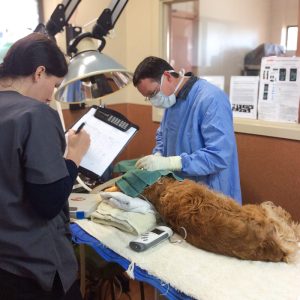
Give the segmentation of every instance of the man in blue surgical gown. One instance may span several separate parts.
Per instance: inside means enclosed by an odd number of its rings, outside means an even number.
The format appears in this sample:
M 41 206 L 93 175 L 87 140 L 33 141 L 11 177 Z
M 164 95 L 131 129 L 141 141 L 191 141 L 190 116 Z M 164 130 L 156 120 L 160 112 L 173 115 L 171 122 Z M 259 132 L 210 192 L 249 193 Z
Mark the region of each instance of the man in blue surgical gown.
M 242 203 L 241 196 L 237 150 L 233 126 L 232 112 L 227 95 L 220 89 L 204 80 L 198 78 L 189 73 L 185 74 L 181 72 L 177 73 L 166 61 L 160 58 L 151 56 L 144 59 L 137 67 L 134 73 L 133 82 L 141 94 L 147 98 L 153 106 L 165 108 L 164 115 L 156 136 L 156 144 L 152 155 L 145 156 L 137 161 L 136 167 L 152 171 L 166 169 L 176 171 L 178 175 L 195 181 L 204 183 L 214 190 L 234 198 L 238 203 Z

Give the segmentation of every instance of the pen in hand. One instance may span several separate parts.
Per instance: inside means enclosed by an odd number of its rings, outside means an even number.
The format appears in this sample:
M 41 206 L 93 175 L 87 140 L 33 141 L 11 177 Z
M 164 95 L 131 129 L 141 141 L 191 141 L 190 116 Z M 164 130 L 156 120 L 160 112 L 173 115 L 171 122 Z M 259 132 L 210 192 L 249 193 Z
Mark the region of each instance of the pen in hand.
M 78 134 L 85 125 L 87 123 L 84 122 L 82 123 L 81 124 L 77 129 L 75 132 L 75 134 Z

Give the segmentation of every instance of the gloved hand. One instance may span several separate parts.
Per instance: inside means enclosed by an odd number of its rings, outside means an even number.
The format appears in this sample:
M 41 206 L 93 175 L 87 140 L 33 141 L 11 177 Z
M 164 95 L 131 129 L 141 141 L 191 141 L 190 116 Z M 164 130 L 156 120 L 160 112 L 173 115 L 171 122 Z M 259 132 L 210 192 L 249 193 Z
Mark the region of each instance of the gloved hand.
M 176 156 L 164 157 L 157 155 L 149 155 L 142 158 L 137 161 L 135 166 L 138 168 L 148 170 L 146 171 L 167 170 L 181 170 L 182 168 L 181 156 Z
M 139 198 L 133 198 L 121 192 L 100 192 L 100 195 L 103 199 L 112 204 L 116 207 L 122 209 L 126 211 L 144 213 L 150 212 L 154 212 L 153 206 L 151 204 L 144 200 Z

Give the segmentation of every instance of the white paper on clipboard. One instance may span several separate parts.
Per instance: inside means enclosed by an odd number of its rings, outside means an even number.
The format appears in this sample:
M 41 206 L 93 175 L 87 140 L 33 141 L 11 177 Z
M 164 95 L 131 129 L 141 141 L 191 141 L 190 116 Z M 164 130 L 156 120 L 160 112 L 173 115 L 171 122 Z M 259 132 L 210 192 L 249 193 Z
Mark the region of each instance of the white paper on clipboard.
M 90 134 L 91 143 L 89 148 L 82 160 L 80 166 L 87 170 L 92 172 L 101 177 L 105 171 L 133 136 L 138 129 L 134 126 L 130 127 L 127 131 L 122 131 L 114 127 L 99 119 L 94 116 L 97 108 L 92 107 L 80 120 L 75 123 L 72 129 L 76 130 L 84 121 L 85 123 L 84 129 Z

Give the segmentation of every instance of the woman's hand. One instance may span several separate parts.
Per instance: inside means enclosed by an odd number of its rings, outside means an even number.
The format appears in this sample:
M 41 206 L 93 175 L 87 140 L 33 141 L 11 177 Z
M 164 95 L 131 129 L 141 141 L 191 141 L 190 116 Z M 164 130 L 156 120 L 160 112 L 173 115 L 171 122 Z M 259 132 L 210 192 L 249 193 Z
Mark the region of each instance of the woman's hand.
M 70 159 L 74 161 L 78 167 L 83 157 L 87 151 L 90 145 L 90 137 L 88 133 L 83 129 L 77 134 L 76 135 L 74 130 L 69 130 L 67 136 L 67 152 L 66 159 Z

